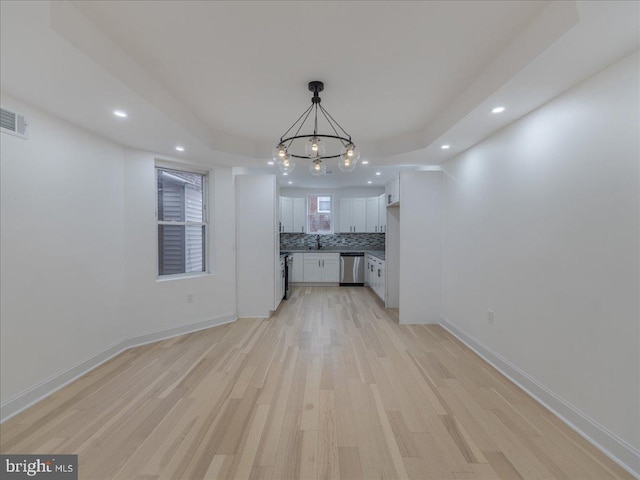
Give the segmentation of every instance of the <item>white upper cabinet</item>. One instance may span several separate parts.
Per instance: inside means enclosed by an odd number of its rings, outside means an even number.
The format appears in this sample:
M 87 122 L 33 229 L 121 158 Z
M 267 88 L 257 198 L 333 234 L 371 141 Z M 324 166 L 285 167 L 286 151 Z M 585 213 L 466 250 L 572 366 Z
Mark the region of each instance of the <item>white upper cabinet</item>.
M 285 233 L 304 233 L 306 230 L 306 199 L 303 197 L 299 198 L 285 197 L 280 197 L 280 232 Z
M 366 199 L 366 232 L 371 233 L 384 233 L 386 230 L 386 202 L 385 193 L 377 197 L 371 197 Z
M 291 232 L 293 229 L 293 198 L 285 197 L 280 197 L 280 232 Z
M 379 225 L 378 232 L 386 233 L 387 220 L 386 201 L 385 194 L 383 194 L 378 197 L 378 221 Z
M 379 232 L 380 227 L 379 216 L 379 197 L 371 197 L 366 199 L 366 232 L 370 233 L 374 233 Z
M 306 198 L 302 197 L 297 197 L 293 199 L 293 232 L 298 233 L 306 233 Z
M 386 204 L 389 205 L 398 205 L 400 201 L 400 188 L 399 175 L 396 175 L 385 184 Z
M 366 232 L 366 198 L 342 198 L 340 201 L 340 214 L 339 229 L 340 233 L 361 233 Z

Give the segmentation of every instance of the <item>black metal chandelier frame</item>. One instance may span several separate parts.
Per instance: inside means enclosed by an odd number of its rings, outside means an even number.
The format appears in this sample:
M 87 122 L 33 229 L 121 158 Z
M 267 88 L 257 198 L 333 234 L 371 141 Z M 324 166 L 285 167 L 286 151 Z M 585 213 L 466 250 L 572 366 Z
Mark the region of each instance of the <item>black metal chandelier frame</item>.
M 281 136 L 279 145 L 284 145 L 289 156 L 294 158 L 312 160 L 332 159 L 341 157 L 344 154 L 340 153 L 333 155 L 322 155 L 317 157 L 311 158 L 307 155 L 299 155 L 288 151 L 295 140 L 315 138 L 322 139 L 334 139 L 339 141 L 343 147 L 347 147 L 353 144 L 351 137 L 321 104 L 321 99 L 319 95 L 324 89 L 324 84 L 320 81 L 313 81 L 308 84 L 309 91 L 313 92 L 312 103 L 300 116 L 286 132 Z M 322 114 L 333 131 L 336 135 L 324 134 L 318 133 L 318 111 Z M 312 134 L 298 134 L 313 111 L 314 127 Z M 285 137 L 296 127 L 294 136 Z

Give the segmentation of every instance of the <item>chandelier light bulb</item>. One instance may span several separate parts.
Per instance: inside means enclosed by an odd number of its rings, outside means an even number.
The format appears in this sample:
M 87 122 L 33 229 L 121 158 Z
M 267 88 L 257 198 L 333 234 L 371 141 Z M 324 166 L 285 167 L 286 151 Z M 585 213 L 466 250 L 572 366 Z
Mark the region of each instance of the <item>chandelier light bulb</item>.
M 272 154 L 273 160 L 278 164 L 282 163 L 287 156 L 287 150 L 285 145 L 283 144 L 279 144 L 273 149 Z
M 357 161 L 355 158 L 350 158 L 346 152 L 340 158 L 338 164 L 339 169 L 343 172 L 351 172 L 356 169 Z
M 287 154 L 284 158 L 280 160 L 277 164 L 281 172 L 285 174 L 291 173 L 294 169 L 296 165 L 291 156 Z
M 305 154 L 310 158 L 318 158 L 322 157 L 325 153 L 325 143 L 321 141 L 318 137 L 313 137 L 305 144 Z
M 317 159 L 312 162 L 312 163 L 309 168 L 311 174 L 315 176 L 321 176 L 326 174 L 326 166 L 321 160 Z
M 349 143 L 346 147 L 344 157 L 349 159 L 356 164 L 360 157 L 360 151 L 358 147 L 352 143 Z

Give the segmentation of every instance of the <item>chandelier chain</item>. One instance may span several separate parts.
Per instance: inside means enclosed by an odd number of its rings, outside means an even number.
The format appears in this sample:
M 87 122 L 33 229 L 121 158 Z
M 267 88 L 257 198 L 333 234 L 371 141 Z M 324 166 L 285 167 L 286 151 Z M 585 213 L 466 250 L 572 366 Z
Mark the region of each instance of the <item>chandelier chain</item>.
M 304 124 L 310 112 L 313 108 L 313 104 L 307 108 L 289 128 L 281 137 L 281 143 L 283 139 L 288 134 L 305 115 L 306 114 L 305 118 L 300 125 L 294 136 L 294 137 L 297 135 Z

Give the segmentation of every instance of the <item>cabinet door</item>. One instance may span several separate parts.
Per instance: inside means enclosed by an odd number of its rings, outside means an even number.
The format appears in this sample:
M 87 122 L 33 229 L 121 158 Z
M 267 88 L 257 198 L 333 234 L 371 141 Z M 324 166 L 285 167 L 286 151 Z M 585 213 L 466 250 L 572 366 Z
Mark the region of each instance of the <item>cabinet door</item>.
M 368 282 L 368 265 L 369 263 L 368 256 L 365 252 L 364 263 L 364 283 L 367 284 Z
M 339 254 L 328 253 L 330 254 L 323 254 L 322 263 L 323 268 L 322 275 L 322 282 L 339 282 L 340 267 L 339 260 Z
M 378 199 L 378 218 L 379 226 L 378 231 L 386 234 L 386 226 L 387 214 L 386 207 L 385 196 L 383 193 Z
M 400 202 L 399 177 L 397 174 L 395 177 L 388 181 L 385 186 L 386 202 L 387 205 L 391 205 Z
M 304 254 L 300 253 L 293 253 L 293 262 L 291 276 L 292 274 L 290 281 L 295 283 L 304 282 Z
M 293 198 L 285 197 L 281 197 L 281 218 L 282 232 L 289 233 L 293 232 L 294 227 L 293 222 Z
M 380 227 L 379 222 L 379 197 L 371 197 L 366 199 L 366 223 L 365 228 L 366 232 L 370 233 L 379 232 Z
M 349 198 L 341 198 L 339 205 L 339 213 L 340 217 L 339 222 L 339 232 L 344 233 L 349 233 L 353 232 L 352 211 L 353 199 Z
M 366 231 L 366 198 L 352 198 L 351 222 L 353 227 L 353 232 L 362 233 Z
M 306 232 L 306 198 L 303 197 L 299 198 L 293 198 L 293 232 L 302 233 Z
M 308 254 L 305 254 L 304 264 L 303 271 L 303 276 L 304 282 L 323 282 L 322 273 L 322 259 L 320 255 L 314 255 L 308 258 Z

